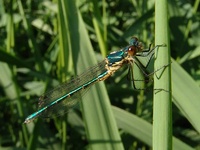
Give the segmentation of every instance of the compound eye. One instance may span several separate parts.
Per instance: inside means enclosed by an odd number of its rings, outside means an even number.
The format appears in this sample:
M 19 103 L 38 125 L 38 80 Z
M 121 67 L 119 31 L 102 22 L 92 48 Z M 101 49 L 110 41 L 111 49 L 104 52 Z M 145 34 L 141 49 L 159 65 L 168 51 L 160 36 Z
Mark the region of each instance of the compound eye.
M 132 56 L 136 55 L 137 50 L 135 46 L 130 46 L 128 49 L 128 55 Z
M 132 39 L 136 42 L 138 42 L 138 38 L 136 37 L 132 37 Z
M 138 38 L 136 37 L 132 37 L 129 42 L 130 46 L 131 45 L 137 46 L 139 41 L 138 42 Z

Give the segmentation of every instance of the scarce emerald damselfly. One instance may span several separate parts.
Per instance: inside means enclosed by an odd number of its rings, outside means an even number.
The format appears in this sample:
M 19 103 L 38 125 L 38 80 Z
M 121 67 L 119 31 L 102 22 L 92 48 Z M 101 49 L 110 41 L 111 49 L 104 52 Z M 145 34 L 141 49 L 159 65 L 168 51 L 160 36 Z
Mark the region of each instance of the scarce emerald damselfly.
M 144 50 L 141 42 L 136 37 L 132 37 L 129 42 L 129 45 L 125 47 L 118 51 L 115 51 L 109 54 L 103 61 L 92 67 L 87 70 L 69 81 L 60 85 L 54 89 L 46 93 L 39 97 L 39 101 L 38 103 L 39 107 L 38 111 L 37 111 L 30 115 L 25 119 L 24 123 L 28 123 L 40 116 L 46 117 L 46 118 L 51 116 L 54 114 L 62 114 L 75 106 L 79 101 L 81 97 L 90 86 L 97 82 L 106 80 L 108 78 L 116 71 L 122 67 L 122 66 L 127 65 L 133 66 L 134 63 L 141 71 L 141 76 L 147 76 L 141 67 L 142 65 L 138 57 L 149 57 L 150 60 L 153 55 L 154 50 L 157 46 L 151 49 L 151 45 L 148 50 Z M 133 77 L 133 70 L 129 69 L 132 79 Z M 139 79 L 134 81 L 140 81 Z M 131 68 L 133 67 L 128 67 Z

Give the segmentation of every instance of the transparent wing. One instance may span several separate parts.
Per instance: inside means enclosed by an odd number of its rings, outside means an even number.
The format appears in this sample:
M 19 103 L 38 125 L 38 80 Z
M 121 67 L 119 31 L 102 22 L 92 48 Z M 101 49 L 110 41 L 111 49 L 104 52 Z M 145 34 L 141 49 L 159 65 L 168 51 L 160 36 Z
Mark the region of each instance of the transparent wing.
M 75 77 L 69 81 L 60 85 L 54 89 L 40 96 L 38 106 L 39 104 L 39 110 L 46 107 L 45 111 L 44 111 L 39 115 L 46 118 L 50 117 L 54 115 L 57 116 L 62 115 L 78 104 L 81 98 L 88 90 L 91 86 L 92 84 L 89 85 L 85 87 L 82 87 L 82 85 L 90 81 L 95 78 L 100 74 L 106 71 L 105 66 L 105 61 L 102 61 L 102 62 L 90 68 L 80 75 Z M 62 98 L 63 96 L 67 96 L 57 103 L 55 103 L 57 100 Z M 81 89 L 77 92 L 72 92 L 70 91 L 74 91 L 78 88 L 80 88 Z
M 41 114 L 41 117 L 46 118 L 51 118 L 53 116 L 61 116 L 63 115 L 71 109 L 77 106 L 79 102 L 80 101 L 82 96 L 88 91 L 90 87 L 86 88 L 88 89 L 81 90 L 80 92 L 75 93 L 72 97 L 68 97 L 64 99 L 60 102 L 56 104 L 52 107 L 47 109 Z M 45 99 L 45 101 L 48 101 L 52 99 L 47 98 L 49 99 Z M 41 100 L 43 101 L 40 96 L 40 102 Z M 39 108 L 43 108 L 41 107 L 43 106 L 39 107 Z

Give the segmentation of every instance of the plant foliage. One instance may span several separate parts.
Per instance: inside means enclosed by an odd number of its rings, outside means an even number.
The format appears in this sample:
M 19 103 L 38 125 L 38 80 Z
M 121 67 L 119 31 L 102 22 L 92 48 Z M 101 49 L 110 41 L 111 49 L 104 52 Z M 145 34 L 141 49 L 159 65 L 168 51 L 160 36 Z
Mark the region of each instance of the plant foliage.
M 84 71 L 84 70 L 102 60 L 112 51 L 118 50 L 127 44 L 131 36 L 136 36 L 143 42 L 144 47 L 148 49 L 150 43 L 154 44 L 155 18 L 154 10 L 155 4 L 153 0 L 145 1 L 127 0 L 123 1 L 115 0 L 80 0 L 73 1 L 57 0 L 33 1 L 11 0 L 6 1 L 0 0 L 0 112 L 0 149 L 111 149 L 151 149 L 152 145 L 152 138 L 153 94 L 152 90 L 134 90 L 126 79 L 127 72 L 127 68 L 124 67 L 103 83 L 98 83 L 82 98 L 83 100 L 80 106 L 75 108 L 63 116 L 43 120 L 41 118 L 29 124 L 23 124 L 25 118 L 30 114 L 37 111 L 37 98 L 46 91 L 55 87 L 59 84 Z M 165 81 L 173 83 L 171 92 L 173 100 L 172 113 L 172 123 L 173 145 L 174 149 L 200 149 L 200 121 L 199 117 L 200 111 L 199 91 L 200 77 L 200 19 L 199 0 L 178 0 L 176 1 L 168 0 L 168 17 L 170 44 L 170 48 L 172 60 L 172 81 Z

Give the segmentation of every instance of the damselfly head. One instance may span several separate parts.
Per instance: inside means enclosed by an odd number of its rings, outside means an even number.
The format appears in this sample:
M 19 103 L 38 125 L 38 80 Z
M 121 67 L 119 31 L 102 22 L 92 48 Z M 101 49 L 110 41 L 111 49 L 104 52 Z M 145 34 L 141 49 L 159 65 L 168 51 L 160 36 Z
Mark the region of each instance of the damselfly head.
M 143 47 L 142 42 L 139 41 L 137 37 L 132 37 L 130 40 L 129 44 L 136 47 L 137 48 L 137 52 L 142 51 Z
M 140 43 L 137 37 L 132 37 L 129 43 L 130 45 L 128 48 L 128 52 L 127 50 L 128 54 L 128 55 L 133 56 L 137 54 L 135 53 L 142 51 L 143 50 L 143 46 L 141 42 Z

